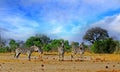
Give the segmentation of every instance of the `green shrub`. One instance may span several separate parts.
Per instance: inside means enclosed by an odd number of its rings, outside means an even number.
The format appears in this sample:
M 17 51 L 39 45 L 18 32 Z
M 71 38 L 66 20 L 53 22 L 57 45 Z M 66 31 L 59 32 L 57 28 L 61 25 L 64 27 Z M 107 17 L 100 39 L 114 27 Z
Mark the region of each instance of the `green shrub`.
M 103 40 L 99 41 L 95 41 L 91 48 L 92 52 L 97 53 L 113 53 L 115 51 L 116 47 L 116 42 L 111 38 L 110 38 Z
M 0 53 L 2 53 L 9 52 L 9 48 L 5 47 L 6 48 L 0 48 Z

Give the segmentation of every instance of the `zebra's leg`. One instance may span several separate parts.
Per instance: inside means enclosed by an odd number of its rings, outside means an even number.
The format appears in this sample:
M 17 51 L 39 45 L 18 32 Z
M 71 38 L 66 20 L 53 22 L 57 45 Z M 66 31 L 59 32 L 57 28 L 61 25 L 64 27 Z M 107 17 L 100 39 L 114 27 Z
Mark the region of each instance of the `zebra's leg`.
M 43 54 L 41 54 L 41 59 L 43 62 Z
M 58 53 L 59 57 L 59 61 L 60 61 L 61 55 L 59 54 Z
M 75 55 L 73 51 L 71 54 L 71 62 L 73 60 Z
M 71 54 L 71 62 L 73 59 L 73 54 Z
M 31 59 L 31 53 L 29 53 L 28 56 L 29 62 Z
M 21 53 L 16 53 L 16 56 L 14 57 L 18 58 L 20 54 Z
M 84 57 L 82 53 L 80 56 L 80 61 L 84 61 Z
M 62 62 L 64 59 L 64 54 L 62 54 Z
M 84 55 L 82 53 L 82 57 L 81 55 L 82 58 L 82 61 L 84 61 Z
M 62 61 L 62 54 L 59 54 L 59 61 Z
M 43 54 L 39 54 L 39 59 L 42 60 L 43 60 Z
M 77 54 L 76 53 L 72 53 L 71 56 L 71 61 L 75 61 L 76 59 Z
M 27 51 L 28 58 L 29 62 L 31 60 L 31 56 L 32 52 L 31 51 Z
M 72 56 L 74 56 L 73 59 L 74 61 L 78 60 L 77 53 L 76 53 Z

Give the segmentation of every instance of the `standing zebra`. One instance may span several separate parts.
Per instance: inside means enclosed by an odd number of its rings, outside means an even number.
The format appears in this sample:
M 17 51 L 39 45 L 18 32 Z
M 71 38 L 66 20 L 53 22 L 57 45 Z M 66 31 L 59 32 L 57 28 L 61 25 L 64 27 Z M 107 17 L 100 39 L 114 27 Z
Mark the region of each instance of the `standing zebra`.
M 38 52 L 42 54 L 43 52 L 44 51 L 40 48 L 36 46 L 32 46 L 29 48 L 16 48 L 14 57 L 17 58 L 18 58 L 20 54 L 27 54 L 30 62 L 31 59 L 31 56 L 32 52 Z
M 84 43 L 83 42 L 79 45 L 81 46 L 74 46 L 73 44 L 72 49 L 71 60 L 75 57 L 72 56 L 77 56 L 75 55 L 79 54 L 81 59 L 83 58 L 84 50 L 85 52 L 84 47 Z
M 64 51 L 65 53 L 64 48 L 64 41 L 61 41 L 60 43 L 60 47 L 59 45 L 58 49 L 59 61 L 63 61 L 64 59 Z

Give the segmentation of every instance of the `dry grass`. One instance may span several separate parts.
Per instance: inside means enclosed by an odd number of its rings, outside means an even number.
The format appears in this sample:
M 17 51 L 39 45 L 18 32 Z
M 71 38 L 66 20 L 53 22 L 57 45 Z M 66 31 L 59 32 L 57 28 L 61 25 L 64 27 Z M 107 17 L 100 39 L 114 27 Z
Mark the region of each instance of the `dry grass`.
M 71 53 L 65 53 L 65 61 L 58 61 L 58 59 L 57 52 L 52 52 L 48 53 L 44 53 L 43 58 L 43 59 L 42 61 L 39 57 L 39 54 L 37 53 L 33 53 L 32 56 L 32 60 L 30 61 L 28 61 L 28 59 L 26 55 L 20 55 L 20 58 L 19 59 L 15 59 L 14 57 L 14 53 L 0 53 L 0 72 L 120 72 L 120 55 L 118 54 L 95 54 L 87 53 L 87 52 L 83 55 L 85 55 L 85 59 L 87 60 L 83 61 L 78 61 L 80 60 L 71 61 L 70 57 Z

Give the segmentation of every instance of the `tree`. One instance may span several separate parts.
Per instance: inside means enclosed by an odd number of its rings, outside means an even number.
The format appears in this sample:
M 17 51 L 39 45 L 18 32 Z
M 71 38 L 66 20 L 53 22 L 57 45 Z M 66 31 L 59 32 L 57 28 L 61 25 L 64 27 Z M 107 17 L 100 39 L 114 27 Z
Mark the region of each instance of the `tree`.
M 0 47 L 6 46 L 5 45 L 6 40 L 3 38 L 2 37 L 0 32 Z
M 18 43 L 20 48 L 24 48 L 25 43 L 23 42 L 25 41 L 18 40 L 17 43 Z
M 4 47 L 0 48 L 0 53 L 10 52 L 11 51 L 9 47 Z
M 77 42 L 72 42 L 71 45 L 74 49 L 75 48 L 79 46 L 79 43 Z
M 39 47 L 42 47 L 43 49 L 47 47 L 45 46 L 49 47 L 46 45 L 49 44 L 51 40 L 50 39 L 48 36 L 40 34 L 36 34 L 36 35 L 31 37 L 26 40 L 25 45 L 27 47 L 29 47 L 35 45 Z
M 60 42 L 65 40 L 62 39 L 55 39 L 51 41 L 52 51 L 57 51 L 59 46 L 60 46 Z
M 5 45 L 5 39 L 4 41 L 1 37 L 0 42 L 0 47 L 4 47 Z
M 64 42 L 64 47 L 65 51 L 69 52 L 71 47 L 70 46 L 68 40 L 59 39 L 55 39 L 51 41 L 51 48 L 52 46 L 51 50 L 53 51 L 57 51 L 59 46 L 61 45 L 61 41 Z
M 88 30 L 87 31 L 83 38 L 84 40 L 88 41 L 93 44 L 94 42 L 105 39 L 109 37 L 107 30 L 103 29 L 99 27 L 94 27 L 96 28 L 92 28 Z
M 51 44 L 47 44 L 43 49 L 44 51 L 49 52 L 50 51 L 52 47 Z
M 42 43 L 39 37 L 31 36 L 33 37 L 28 38 L 25 43 L 25 47 L 29 47 L 35 45 L 41 47 L 42 45 Z
M 69 52 L 71 50 L 71 46 L 69 45 L 69 41 L 68 40 L 64 40 L 64 43 L 65 51 Z
M 11 51 L 15 51 L 16 48 L 20 46 L 19 45 L 14 39 L 11 39 L 9 43 L 11 50 Z
M 40 38 L 40 39 L 43 45 L 44 43 L 45 45 L 51 42 L 51 40 L 47 35 L 41 34 L 36 34 L 36 37 Z

